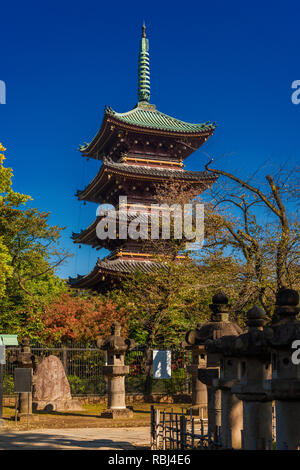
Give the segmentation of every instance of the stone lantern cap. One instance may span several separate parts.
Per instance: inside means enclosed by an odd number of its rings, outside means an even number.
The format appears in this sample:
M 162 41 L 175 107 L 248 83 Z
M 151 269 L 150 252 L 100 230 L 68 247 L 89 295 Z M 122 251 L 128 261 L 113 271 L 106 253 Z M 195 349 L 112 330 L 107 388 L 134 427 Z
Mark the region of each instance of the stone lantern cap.
M 205 342 L 206 351 L 210 353 L 214 353 L 226 356 L 236 357 L 247 356 L 257 356 L 261 355 L 266 356 L 269 354 L 268 349 L 268 345 L 262 328 L 265 323 L 266 314 L 264 310 L 256 305 L 247 311 L 247 321 L 248 331 L 239 335 L 225 335 L 221 338 L 213 340 L 210 339 Z
M 237 337 L 238 336 L 232 335 L 226 335 L 222 337 L 217 339 L 211 340 L 213 339 L 208 339 L 205 343 L 205 347 L 207 352 L 226 356 L 232 356 L 235 349 L 235 341 Z
M 270 354 L 269 347 L 263 327 L 265 326 L 266 314 L 264 310 L 256 305 L 247 311 L 247 321 L 248 331 L 245 333 L 234 339 L 230 352 L 232 356 L 237 357 L 243 356 L 246 357 L 255 357 L 258 359 L 269 359 Z
M 10 355 L 9 362 L 18 364 L 19 367 L 26 368 L 33 368 L 35 369 L 40 359 L 39 357 L 31 353 L 30 340 L 27 338 L 23 338 L 21 342 L 20 347 L 17 349 Z
M 300 310 L 298 306 L 299 302 L 299 295 L 296 290 L 285 288 L 281 288 L 278 292 L 276 298 L 276 305 L 274 315 L 275 313 L 276 320 L 273 325 L 265 330 L 265 337 L 271 347 L 275 349 L 286 348 L 290 348 L 291 344 L 294 340 L 300 340 L 300 322 L 296 317 Z
M 135 346 L 134 340 L 130 339 L 126 339 L 121 336 L 121 325 L 117 322 L 113 322 L 111 329 L 111 335 L 104 339 L 100 338 L 97 339 L 97 347 L 103 350 L 109 351 L 113 352 L 117 354 L 125 354 L 129 350 L 133 349 Z
M 222 293 L 213 295 L 212 302 L 209 306 L 212 312 L 210 320 L 203 324 L 198 323 L 194 330 L 187 332 L 185 340 L 182 344 L 183 347 L 188 348 L 199 345 L 204 345 L 207 340 L 214 339 L 229 335 L 236 336 L 241 334 L 242 330 L 236 323 L 229 321 L 229 310 L 228 297 Z

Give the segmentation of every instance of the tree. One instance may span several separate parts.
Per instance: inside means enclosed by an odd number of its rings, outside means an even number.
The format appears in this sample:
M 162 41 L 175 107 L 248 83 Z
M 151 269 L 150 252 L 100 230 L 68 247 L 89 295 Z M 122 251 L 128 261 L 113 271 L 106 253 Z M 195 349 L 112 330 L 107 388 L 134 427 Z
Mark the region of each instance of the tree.
M 299 192 L 299 183 L 294 176 L 296 172 L 280 169 L 273 175 L 269 174 L 265 176 L 266 185 L 259 182 L 258 172 L 246 181 L 240 177 L 222 170 L 210 168 L 211 159 L 205 169 L 223 177 L 219 186 L 212 187 L 210 196 L 213 209 L 223 215 L 223 237 L 214 240 L 213 247 L 219 246 L 230 247 L 235 251 L 235 257 L 242 261 L 243 274 L 241 298 L 258 302 L 270 313 L 270 307 L 274 302 L 274 297 L 277 290 L 284 286 L 299 288 L 299 221 L 294 206 L 295 197 Z M 243 302 L 236 306 L 236 311 L 240 312 L 243 307 Z M 226 185 L 226 181 L 231 183 Z
M 192 328 L 198 323 L 207 321 L 211 314 L 209 307 L 211 301 L 212 293 L 223 290 L 224 282 L 228 287 L 227 292 L 234 283 L 235 278 L 239 271 L 233 261 L 229 259 L 222 260 L 222 263 L 212 259 L 204 268 L 194 260 L 188 257 L 175 261 L 167 257 L 159 256 L 156 260 L 162 264 L 160 269 L 151 273 L 136 272 L 123 278 L 120 289 L 110 292 L 109 296 L 119 305 L 123 306 L 127 313 L 129 325 L 129 336 L 141 345 L 146 346 L 145 356 L 143 365 L 146 378 L 145 383 L 145 393 L 149 394 L 151 390 L 151 378 L 152 350 L 156 348 L 166 348 L 179 347 L 187 331 Z
M 118 308 L 116 304 L 109 299 L 103 300 L 99 296 L 91 295 L 84 297 L 77 295 L 67 293 L 63 293 L 59 298 L 46 307 L 44 312 L 41 318 L 43 326 L 42 335 L 43 340 L 48 342 L 64 342 L 72 340 L 77 341 L 94 342 L 98 336 L 109 335 L 112 322 L 118 320 L 122 326 L 125 336 L 127 332 L 127 327 L 126 310 L 123 308 Z
M 3 152 L 7 149 L 0 143 L 0 215 L 0 220 L 5 220 L 5 218 L 13 206 L 17 207 L 23 204 L 25 204 L 30 197 L 14 192 L 11 187 L 12 183 L 12 169 L 3 167 L 3 161 L 6 159 Z M 6 291 L 6 284 L 13 274 L 13 269 L 11 264 L 12 260 L 12 256 L 9 251 L 9 249 L 5 242 L 5 238 L 4 234 L 0 232 L 0 298 L 3 297 Z
M 59 248 L 59 239 L 62 228 L 48 225 L 49 213 L 41 213 L 37 209 L 21 208 L 31 197 L 12 191 L 12 169 L 3 167 L 4 154 L 0 154 L 0 287 L 0 327 L 2 332 L 33 336 L 35 330 L 39 330 L 40 326 L 39 316 L 45 305 L 60 293 L 66 289 L 65 283 L 55 275 L 55 269 L 71 255 L 64 250 Z M 5 151 L 4 147 L 0 144 L 0 150 Z
M 64 228 L 56 226 L 50 226 L 48 223 L 49 213 L 40 212 L 36 209 L 29 209 L 21 210 L 12 208 L 0 222 L 0 232 L 3 236 L 6 245 L 12 258 L 11 263 L 13 271 L 13 275 L 9 282 L 14 289 L 20 289 L 25 294 L 31 298 L 33 303 L 44 302 L 41 298 L 36 296 L 35 287 L 36 281 L 48 274 L 53 274 L 56 268 L 64 262 L 70 255 L 64 250 L 59 250 L 59 243 L 60 233 Z
M 299 269 L 296 264 L 299 259 L 299 223 L 291 213 L 290 206 L 291 200 L 290 195 L 295 196 L 298 190 L 295 182 L 283 185 L 275 184 L 275 176 L 268 176 L 269 194 L 258 187 L 258 178 L 252 185 L 231 174 L 235 183 L 235 187 L 228 187 L 222 179 L 214 184 L 208 193 L 197 197 L 195 188 L 172 181 L 157 188 L 156 199 L 170 206 L 174 204 L 201 203 L 205 204 L 205 242 L 200 250 L 188 253 L 184 259 L 178 259 L 179 251 L 184 248 L 184 240 L 153 241 L 149 240 L 143 242 L 165 268 L 151 274 L 136 273 L 123 281 L 124 292 L 118 295 L 131 312 L 130 329 L 136 340 L 145 344 L 150 349 L 164 344 L 168 346 L 180 343 L 186 330 L 197 322 L 207 320 L 210 314 L 208 306 L 213 295 L 222 289 L 230 299 L 230 310 L 231 318 L 237 321 L 243 326 L 245 321 L 245 311 L 255 303 L 260 303 L 271 317 L 276 291 L 284 282 L 293 288 L 299 286 Z M 262 210 L 265 205 L 276 217 L 267 217 Z M 210 169 L 217 175 L 224 176 L 222 171 Z M 289 180 L 281 174 L 281 179 Z

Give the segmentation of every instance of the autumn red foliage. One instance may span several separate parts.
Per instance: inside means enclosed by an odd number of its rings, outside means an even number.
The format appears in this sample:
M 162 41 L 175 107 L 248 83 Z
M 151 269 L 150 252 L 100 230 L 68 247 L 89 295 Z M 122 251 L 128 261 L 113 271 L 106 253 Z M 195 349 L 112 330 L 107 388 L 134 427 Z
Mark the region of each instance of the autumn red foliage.
M 93 341 L 98 337 L 110 334 L 111 325 L 113 321 L 118 321 L 122 327 L 122 334 L 126 334 L 128 330 L 125 309 L 119 308 L 112 301 L 108 300 L 104 302 L 101 298 L 93 297 L 88 299 L 64 293 L 58 300 L 50 304 L 45 310 L 42 320 L 44 327 L 43 337 L 48 341 L 84 341 L 88 342 Z

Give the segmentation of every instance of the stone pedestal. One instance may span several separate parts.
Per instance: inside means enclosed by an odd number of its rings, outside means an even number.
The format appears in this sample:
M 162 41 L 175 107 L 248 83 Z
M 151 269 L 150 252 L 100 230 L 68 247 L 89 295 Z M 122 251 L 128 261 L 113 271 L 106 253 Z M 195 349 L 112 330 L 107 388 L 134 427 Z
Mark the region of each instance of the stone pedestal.
M 192 404 L 191 408 L 193 416 L 201 416 L 207 413 L 207 390 L 205 385 L 199 380 L 198 373 L 199 368 L 205 366 L 206 361 L 205 357 L 204 348 L 197 346 L 193 351 L 193 364 L 187 366 L 187 371 L 192 377 Z
M 109 365 L 103 367 L 103 374 L 107 376 L 108 380 L 107 386 L 108 400 L 108 409 L 104 411 L 101 415 L 101 417 L 106 418 L 129 418 L 133 416 L 133 412 L 130 408 L 126 408 L 125 397 L 126 399 L 125 388 L 125 377 L 129 372 L 129 366 L 107 366 Z
M 247 312 L 247 320 L 248 332 L 238 337 L 232 346 L 232 354 L 239 358 L 240 376 L 240 382 L 236 385 L 232 387 L 232 390 L 243 403 L 243 448 L 246 450 L 263 450 L 272 448 L 272 402 L 267 395 L 263 388 L 265 381 L 270 379 L 271 373 L 271 359 L 269 347 L 266 341 L 263 329 L 266 315 L 263 309 L 255 306 Z
M 247 401 L 243 401 L 243 418 L 244 440 L 244 450 L 269 450 L 272 445 L 272 402 Z
M 281 450 L 297 450 L 300 446 L 300 364 L 298 364 L 298 358 L 293 355 L 295 349 L 299 350 L 300 338 L 300 323 L 297 317 L 300 310 L 298 306 L 299 300 L 299 295 L 297 291 L 290 289 L 282 288 L 277 293 L 274 317 L 278 320 L 265 333 L 266 338 L 271 349 L 272 361 L 272 376 L 271 380 L 265 382 L 265 389 L 271 399 L 275 399 L 276 419 L 276 449 Z
M 127 366 L 120 367 L 116 366 L 109 366 L 103 368 L 103 373 L 109 376 L 108 385 L 108 407 L 111 409 L 126 409 L 125 398 L 125 374 L 129 374 L 129 367 Z M 111 369 L 108 373 L 107 369 Z
M 217 388 L 208 386 L 208 425 L 209 427 L 212 431 L 221 426 L 221 391 Z
M 115 322 L 112 326 L 111 332 L 111 336 L 105 339 L 97 339 L 97 346 L 101 349 L 107 351 L 107 364 L 103 368 L 103 373 L 107 378 L 108 408 L 101 415 L 101 417 L 114 419 L 117 418 L 129 418 L 133 416 L 133 412 L 130 408 L 126 408 L 125 377 L 129 372 L 129 366 L 124 365 L 125 355 L 126 351 L 133 348 L 135 344 L 132 340 L 126 339 L 121 336 L 121 329 L 119 323 Z
M 221 386 L 221 438 L 222 446 L 226 448 L 241 449 L 241 441 L 242 437 L 241 432 L 243 428 L 243 408 L 242 401 L 238 399 L 236 395 L 231 392 L 231 386 Z
M 20 393 L 18 399 L 18 416 L 32 414 L 32 393 Z
M 300 447 L 300 380 L 295 379 L 283 380 L 275 378 L 266 383 L 266 390 L 270 395 L 270 397 L 275 398 L 276 430 L 276 450 L 298 450 Z
M 300 448 L 300 432 L 299 428 L 300 416 L 300 409 L 299 402 L 286 401 L 276 400 L 276 449 L 279 450 L 296 450 Z
M 239 381 L 239 363 L 238 359 L 232 356 L 231 348 L 237 336 L 226 335 L 218 339 L 207 341 L 206 345 L 208 357 L 213 358 L 214 362 L 220 361 L 220 377 L 212 380 L 213 386 L 221 391 L 221 442 L 223 448 L 228 448 L 241 449 L 242 437 L 241 432 L 243 428 L 243 408 L 242 403 L 232 391 L 232 387 Z
M 206 408 L 210 432 L 214 434 L 216 426 L 220 426 L 220 394 L 216 388 L 212 385 L 212 378 L 218 377 L 218 363 L 214 363 L 207 356 L 205 348 L 206 341 L 212 339 L 221 337 L 224 335 L 239 335 L 242 331 L 238 325 L 229 321 L 228 310 L 229 312 L 228 298 L 222 292 L 213 296 L 211 305 L 209 306 L 212 312 L 210 320 L 203 324 L 198 324 L 194 330 L 187 332 L 185 340 L 182 344 L 184 348 L 193 352 L 192 364 L 187 369 L 192 375 L 192 406 L 193 414 L 198 414 L 202 408 Z M 206 368 L 210 369 L 206 374 Z
M 199 369 L 198 372 L 199 380 L 206 385 L 207 389 L 207 394 L 208 404 L 207 409 L 208 427 L 211 433 L 214 433 L 216 429 L 216 426 L 221 427 L 221 390 L 217 387 L 214 386 L 214 381 L 219 378 L 219 368 L 209 368 L 204 369 Z

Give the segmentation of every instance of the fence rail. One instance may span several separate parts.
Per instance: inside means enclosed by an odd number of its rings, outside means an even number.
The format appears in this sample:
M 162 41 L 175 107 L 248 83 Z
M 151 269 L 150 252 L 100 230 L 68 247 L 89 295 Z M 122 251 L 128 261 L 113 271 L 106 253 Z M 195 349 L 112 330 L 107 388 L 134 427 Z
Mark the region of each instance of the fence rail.
M 186 415 L 183 410 L 179 413 L 161 411 L 151 406 L 151 450 L 159 450 L 174 449 L 187 450 L 191 449 L 208 450 L 217 449 L 221 447 L 220 427 L 216 427 L 215 432 L 211 433 L 208 427 L 207 419 L 202 417 L 198 418 L 193 417 L 191 410 L 190 415 Z

